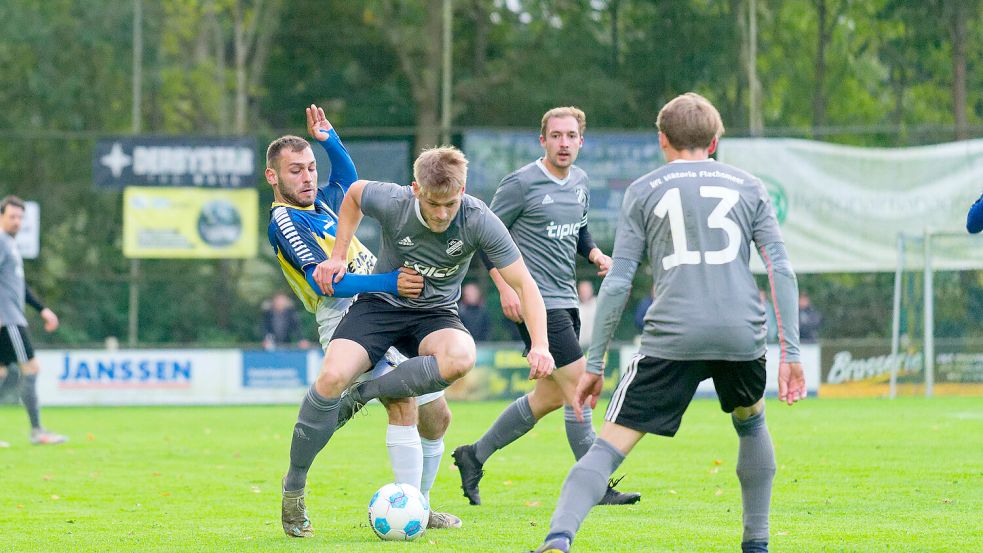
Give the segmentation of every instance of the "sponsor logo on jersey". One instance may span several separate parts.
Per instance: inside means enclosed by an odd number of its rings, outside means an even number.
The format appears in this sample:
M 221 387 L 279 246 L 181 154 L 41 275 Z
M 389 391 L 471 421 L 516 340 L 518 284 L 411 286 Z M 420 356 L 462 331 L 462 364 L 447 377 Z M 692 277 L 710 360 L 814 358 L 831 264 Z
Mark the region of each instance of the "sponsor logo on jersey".
M 434 278 L 446 278 L 455 275 L 460 269 L 460 264 L 449 267 L 434 267 L 406 260 L 408 261 L 404 261 L 404 266 L 412 268 L 425 277 Z
M 410 237 L 408 236 L 405 237 L 398 241 L 398 244 L 402 246 L 413 246 L 414 244 Z
M 457 239 L 452 239 L 447 242 L 447 246 L 446 253 L 453 256 L 459 256 L 463 254 L 464 246 L 463 240 Z
M 554 203 L 554 201 L 549 194 L 546 194 L 543 200 L 542 201 L 542 205 L 546 205 Z
M 559 225 L 551 221 L 547 228 L 546 226 L 548 238 L 561 239 L 578 233 L 582 225 L 580 221 L 573 223 Z

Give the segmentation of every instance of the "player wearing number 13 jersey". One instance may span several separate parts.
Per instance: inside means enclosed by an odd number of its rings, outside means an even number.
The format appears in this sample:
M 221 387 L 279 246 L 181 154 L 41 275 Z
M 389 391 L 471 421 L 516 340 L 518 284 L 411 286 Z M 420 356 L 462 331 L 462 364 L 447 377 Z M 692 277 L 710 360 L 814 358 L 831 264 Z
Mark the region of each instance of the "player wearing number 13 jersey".
M 632 359 L 612 397 L 599 438 L 567 475 L 546 541 L 538 551 L 567 551 L 575 533 L 592 506 L 605 492 L 607 479 L 645 433 L 673 437 L 700 381 L 712 378 L 723 411 L 730 413 L 739 438 L 737 472 L 742 488 L 744 529 L 741 549 L 746 552 L 767 551 L 769 506 L 776 459 L 764 417 L 766 315 L 749 267 L 750 245 L 753 241 L 768 270 L 780 328 L 779 398 L 790 404 L 805 397 L 805 384 L 798 356 L 797 287 L 768 194 L 758 179 L 739 169 L 709 159 L 724 129 L 718 112 L 706 98 L 689 92 L 672 100 L 658 113 L 659 143 L 669 163 L 635 181 L 625 194 L 613 251 L 613 266 L 600 287 L 593 339 L 588 353 L 587 370 L 577 387 L 577 404 L 594 404 L 603 384 L 602 361 L 623 309 L 638 265 L 647 259 L 654 278 L 654 300 L 647 312 L 638 356 Z

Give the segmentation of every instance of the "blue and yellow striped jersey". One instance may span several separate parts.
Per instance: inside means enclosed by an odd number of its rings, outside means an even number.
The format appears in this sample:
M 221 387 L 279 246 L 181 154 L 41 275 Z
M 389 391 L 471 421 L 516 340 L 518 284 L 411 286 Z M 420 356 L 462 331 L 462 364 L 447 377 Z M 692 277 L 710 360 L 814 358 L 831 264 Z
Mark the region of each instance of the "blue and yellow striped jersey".
M 329 184 L 319 190 L 313 205 L 305 208 L 283 203 L 272 203 L 271 218 L 268 230 L 268 237 L 288 283 L 307 310 L 313 313 L 323 297 L 312 290 L 305 276 L 304 269 L 327 260 L 333 247 L 338 218 L 335 211 L 340 205 L 332 206 L 328 204 L 332 195 L 327 192 L 333 185 Z M 354 236 L 347 252 L 348 272 L 365 275 L 373 273 L 376 257 Z M 340 204 L 340 197 L 335 201 Z

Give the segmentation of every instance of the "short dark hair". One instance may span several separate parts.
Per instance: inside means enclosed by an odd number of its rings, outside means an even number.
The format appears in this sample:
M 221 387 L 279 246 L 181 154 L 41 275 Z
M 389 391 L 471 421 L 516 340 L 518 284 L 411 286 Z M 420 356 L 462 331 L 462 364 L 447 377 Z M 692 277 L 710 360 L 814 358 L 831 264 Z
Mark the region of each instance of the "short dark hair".
M 282 151 L 286 149 L 292 152 L 300 152 L 311 145 L 304 139 L 294 135 L 285 135 L 275 140 L 268 146 L 266 158 L 267 158 L 267 168 L 272 168 L 276 169 L 276 163 Z
M 25 209 L 25 205 L 24 201 L 20 198 L 14 195 L 9 195 L 0 200 L 0 214 L 5 213 L 8 206 L 12 206 L 17 207 L 23 210 Z

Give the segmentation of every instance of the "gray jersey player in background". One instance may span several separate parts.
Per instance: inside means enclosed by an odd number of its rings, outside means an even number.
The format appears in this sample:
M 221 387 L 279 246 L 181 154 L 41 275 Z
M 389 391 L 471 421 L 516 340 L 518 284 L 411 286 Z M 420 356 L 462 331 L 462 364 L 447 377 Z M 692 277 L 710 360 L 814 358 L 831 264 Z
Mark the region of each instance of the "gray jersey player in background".
M 742 489 L 744 531 L 741 546 L 744 553 L 768 551 L 768 521 L 775 457 L 764 414 L 766 317 L 749 265 L 751 240 L 767 267 L 780 327 L 779 399 L 791 405 L 807 395 L 798 349 L 797 286 L 769 197 L 760 181 L 744 171 L 709 159 L 724 129 L 719 114 L 708 100 L 692 92 L 671 100 L 658 114 L 659 142 L 669 164 L 636 180 L 626 192 L 616 235 L 613 267 L 601 285 L 587 371 L 578 385 L 576 407 L 595 404 L 603 386 L 602 360 L 628 297 L 636 269 L 646 256 L 651 264 L 655 295 L 646 317 L 639 353 L 631 362 L 612 397 L 601 434 L 586 455 L 575 464 L 565 480 L 547 538 L 537 552 L 566 552 L 587 513 L 605 493 L 605 481 L 646 433 L 672 437 L 701 380 L 712 378 L 722 409 L 730 414 L 739 439 L 737 473 Z
M 529 355 L 530 379 L 548 376 L 554 368 L 547 344 L 545 307 L 542 298 L 515 245 L 501 221 L 478 199 L 465 195 L 467 160 L 459 150 L 448 147 L 426 150 L 415 160 L 413 187 L 359 180 L 351 185 L 341 205 L 331 258 L 316 267 L 313 278 L 329 296 L 347 269 L 346 253 L 364 213 L 380 221 L 383 242 L 373 271 L 378 274 L 410 266 L 425 277 L 423 292 L 416 299 L 364 293 L 356 300 L 336 328 L 325 354 L 325 360 L 314 386 L 303 401 L 292 440 L 287 481 L 305 483 L 308 468 L 336 430 L 360 406 L 370 399 L 414 397 L 441 390 L 473 369 L 476 357 L 475 344 L 457 315 L 456 303 L 467 267 L 476 249 L 485 250 L 508 283 L 521 292 L 524 315 L 533 337 L 533 348 Z M 345 390 L 356 378 L 376 364 L 391 346 L 412 356 L 389 373 Z M 299 489 L 285 490 L 303 498 L 303 485 Z
M 580 459 L 594 442 L 595 436 L 589 407 L 580 420 L 575 416 L 572 405 L 577 384 L 587 365 L 579 342 L 580 320 L 576 287 L 576 257 L 578 253 L 598 267 L 600 276 L 607 274 L 612 262 L 594 243 L 587 226 L 590 194 L 586 172 L 574 165 L 585 138 L 586 115 L 576 107 L 557 107 L 546 112 L 541 119 L 540 143 L 546 153 L 543 157 L 506 176 L 499 186 L 489 207 L 509 230 L 541 291 L 547 311 L 550 352 L 558 368 L 549 378 L 537 380 L 533 390 L 508 406 L 483 436 L 476 443 L 459 446 L 453 453 L 462 482 L 462 490 L 473 506 L 481 503 L 478 484 L 484 473 L 483 465 L 492 454 L 530 431 L 542 417 L 564 406 L 566 435 L 575 459 Z M 519 326 L 520 334 L 529 348 L 529 335 L 522 318 L 520 298 L 491 264 L 485 262 L 498 289 L 504 314 Z M 610 485 L 599 504 L 633 504 L 641 498 L 638 493 L 620 493 Z
M 7 378 L 7 365 L 18 364 L 20 372 L 19 396 L 28 414 L 31 426 L 31 442 L 36 445 L 57 444 L 65 442 L 67 437 L 43 429 L 40 420 L 36 383 L 40 368 L 31 343 L 24 311 L 26 297 L 40 313 L 45 322 L 45 331 L 52 332 L 58 328 L 59 322 L 55 313 L 41 304 L 26 288 L 23 262 L 15 238 L 22 226 L 25 204 L 21 199 L 15 196 L 7 196 L 0 203 L 0 323 L 0 385 Z M 0 448 L 10 444 L 0 442 Z

